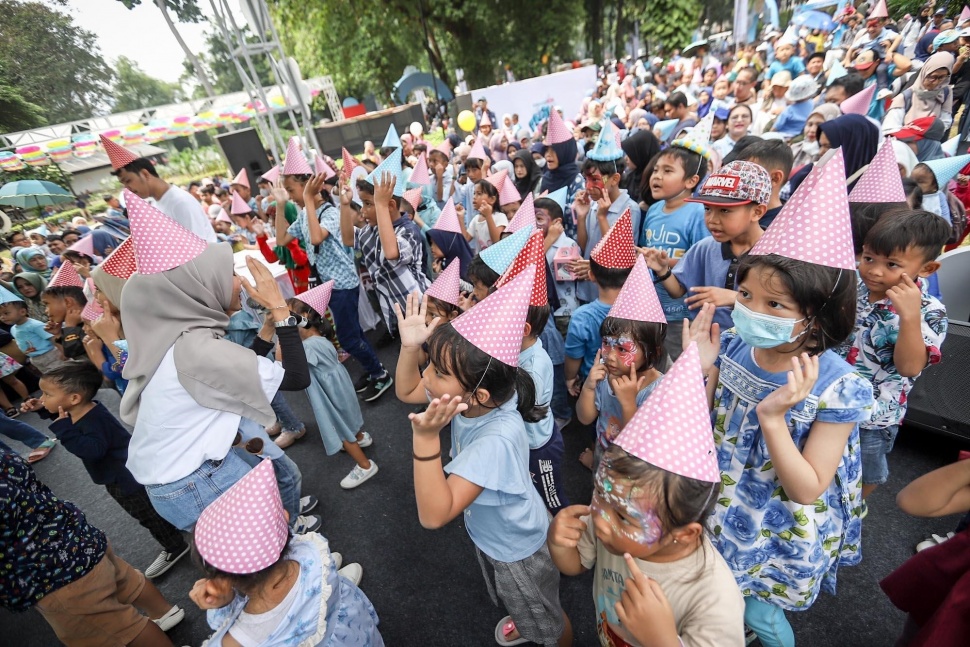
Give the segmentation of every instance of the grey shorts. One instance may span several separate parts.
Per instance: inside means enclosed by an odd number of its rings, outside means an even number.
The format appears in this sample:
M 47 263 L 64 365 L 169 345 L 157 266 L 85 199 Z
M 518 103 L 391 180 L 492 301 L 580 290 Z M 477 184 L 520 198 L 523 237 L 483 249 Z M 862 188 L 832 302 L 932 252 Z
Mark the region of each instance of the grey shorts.
M 496 605 L 501 601 L 522 637 L 540 645 L 556 645 L 565 628 L 564 613 L 560 603 L 559 590 L 560 573 L 553 562 L 545 542 L 538 551 L 525 559 L 509 563 L 496 561 L 476 548 L 476 553 L 484 575 L 490 596 Z

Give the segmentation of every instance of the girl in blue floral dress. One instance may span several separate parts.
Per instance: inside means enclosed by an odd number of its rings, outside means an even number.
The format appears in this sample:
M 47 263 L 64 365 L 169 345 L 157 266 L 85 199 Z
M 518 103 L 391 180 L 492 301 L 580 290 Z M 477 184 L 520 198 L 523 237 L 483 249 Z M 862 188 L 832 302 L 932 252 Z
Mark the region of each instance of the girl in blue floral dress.
M 735 328 L 719 336 L 719 327 L 712 323 L 714 305 L 707 303 L 684 336 L 699 341 L 714 414 L 714 433 L 723 488 L 712 518 L 712 541 L 732 570 L 745 598 L 745 621 L 766 647 L 794 645 L 794 635 L 783 611 L 810 608 L 821 589 L 834 594 L 838 566 L 857 564 L 861 559 L 861 465 L 858 423 L 868 419 L 873 401 L 871 386 L 830 349 L 846 338 L 854 326 L 855 273 L 771 254 L 746 256 L 738 271 L 738 297 L 733 313 Z

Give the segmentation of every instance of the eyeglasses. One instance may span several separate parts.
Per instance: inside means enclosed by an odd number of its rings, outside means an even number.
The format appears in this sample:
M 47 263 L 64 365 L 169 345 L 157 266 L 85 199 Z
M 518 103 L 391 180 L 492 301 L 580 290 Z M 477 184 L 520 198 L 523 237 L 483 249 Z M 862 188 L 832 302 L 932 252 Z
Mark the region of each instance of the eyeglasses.
M 934 83 L 939 83 L 947 81 L 951 75 L 948 73 L 943 75 L 938 74 L 930 75 L 926 77 L 926 81 Z

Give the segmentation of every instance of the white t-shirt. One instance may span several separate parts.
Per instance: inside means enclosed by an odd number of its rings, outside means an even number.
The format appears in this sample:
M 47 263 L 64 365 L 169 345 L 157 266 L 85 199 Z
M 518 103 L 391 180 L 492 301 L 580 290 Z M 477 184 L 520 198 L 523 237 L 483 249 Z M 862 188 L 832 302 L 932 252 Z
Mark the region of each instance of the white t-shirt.
M 155 373 L 141 394 L 139 410 L 129 448 L 129 455 L 126 465 L 137 481 L 145 485 L 168 484 L 184 478 L 200 467 L 205 460 L 223 460 L 230 448 L 241 421 L 240 415 L 200 406 L 179 382 L 175 363 L 173 346 L 165 355 Z M 265 357 L 258 357 L 257 362 L 262 388 L 270 400 L 275 395 L 284 376 L 284 368 Z
M 493 244 L 489 232 L 488 224 L 483 216 L 478 213 L 470 222 L 467 228 L 468 232 L 472 235 L 472 243 L 475 251 L 480 252 Z M 496 227 L 507 227 L 509 223 L 507 216 L 503 212 L 495 210 L 492 215 L 493 220 Z
M 663 563 L 635 560 L 641 571 L 660 585 L 672 609 L 678 634 L 684 647 L 743 647 L 745 643 L 743 618 L 744 614 L 744 601 L 735 579 L 723 558 L 714 548 L 705 534 L 701 548 L 679 561 Z M 612 555 L 596 538 L 593 523 L 586 517 L 587 530 L 581 536 L 578 546 L 582 565 L 588 569 L 594 569 L 594 601 L 597 617 L 597 628 L 602 644 L 609 644 L 603 640 L 606 630 L 604 623 L 609 623 L 609 629 L 633 646 L 639 645 L 618 620 L 614 607 L 621 597 L 626 579 L 630 576 L 629 569 L 623 556 Z
M 182 189 L 170 184 L 168 189 L 156 203 L 158 209 L 187 229 L 208 242 L 213 243 L 218 242 L 215 232 L 199 201 Z

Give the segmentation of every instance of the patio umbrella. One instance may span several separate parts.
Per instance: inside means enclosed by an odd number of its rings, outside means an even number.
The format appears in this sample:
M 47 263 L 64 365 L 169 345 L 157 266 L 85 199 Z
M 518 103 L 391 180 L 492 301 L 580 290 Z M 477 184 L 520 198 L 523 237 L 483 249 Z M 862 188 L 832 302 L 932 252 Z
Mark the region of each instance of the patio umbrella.
M 834 31 L 836 25 L 831 16 L 825 12 L 810 10 L 804 11 L 792 17 L 791 22 L 796 25 L 805 27 L 809 29 L 817 29 L 821 31 L 829 32 Z
M 0 205 L 5 205 L 27 209 L 75 201 L 74 195 L 65 189 L 53 183 L 39 180 L 22 180 L 8 183 L 0 187 Z

